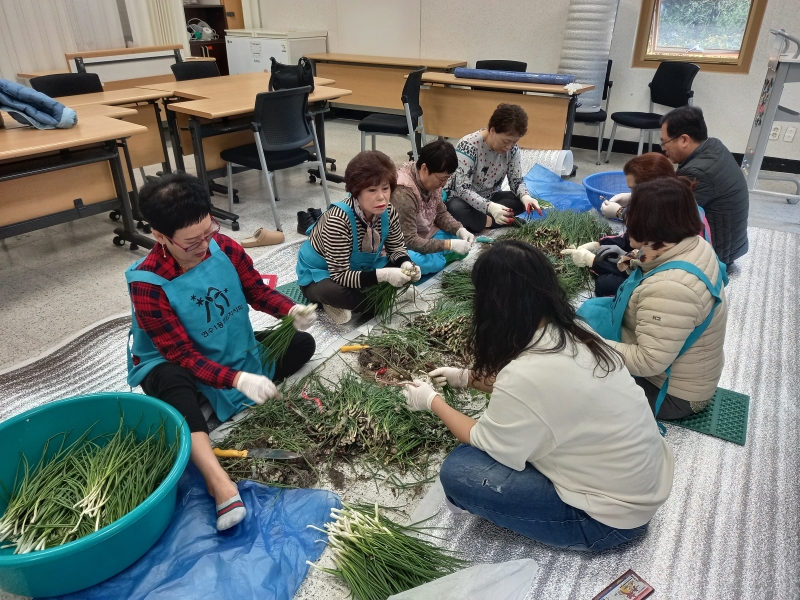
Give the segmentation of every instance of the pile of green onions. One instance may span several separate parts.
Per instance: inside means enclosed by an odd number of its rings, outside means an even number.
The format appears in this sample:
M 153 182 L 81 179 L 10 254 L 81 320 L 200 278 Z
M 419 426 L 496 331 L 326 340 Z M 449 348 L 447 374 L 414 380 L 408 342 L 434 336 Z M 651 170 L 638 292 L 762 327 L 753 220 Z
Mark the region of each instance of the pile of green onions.
M 256 337 L 259 344 L 259 348 L 262 364 L 265 366 L 270 363 L 275 364 L 286 354 L 296 331 L 294 327 L 294 317 L 290 316 L 284 316 L 279 323 L 258 333 Z
M 446 298 L 456 301 L 466 301 L 471 302 L 475 293 L 475 289 L 472 280 L 471 270 L 461 268 L 448 272 L 442 274 L 441 279 L 442 295 Z
M 1 547 L 16 547 L 14 553 L 21 554 L 56 546 L 81 538 L 116 521 L 137 507 L 159 486 L 174 464 L 178 440 L 168 445 L 163 424 L 140 441 L 133 430 L 125 426 L 121 419 L 119 430 L 114 433 L 90 439 L 91 427 L 72 444 L 67 444 L 68 432 L 50 438 L 45 445 L 39 461 L 32 469 L 23 453 L 6 510 L 0 519 L 0 543 L 8 542 Z M 49 445 L 60 437 L 59 449 L 47 459 Z
M 399 525 L 381 513 L 377 504 L 373 507 L 368 505 L 352 505 L 344 504 L 342 509 L 332 509 L 331 516 L 333 520 L 325 525 L 324 529 L 308 526 L 327 534 L 329 546 L 332 550 L 335 569 L 324 568 L 307 561 L 309 565 L 335 576 L 347 584 L 356 600 L 385 600 L 390 596 L 416 587 L 459 570 L 467 566 L 466 562 L 446 552 L 419 536 L 427 535 L 426 528 L 418 525 Z
M 362 312 L 372 312 L 378 322 L 390 322 L 396 309 L 398 298 L 413 284 L 409 283 L 399 289 L 387 282 L 383 282 L 368 288 L 364 291 L 365 298 L 358 310 Z

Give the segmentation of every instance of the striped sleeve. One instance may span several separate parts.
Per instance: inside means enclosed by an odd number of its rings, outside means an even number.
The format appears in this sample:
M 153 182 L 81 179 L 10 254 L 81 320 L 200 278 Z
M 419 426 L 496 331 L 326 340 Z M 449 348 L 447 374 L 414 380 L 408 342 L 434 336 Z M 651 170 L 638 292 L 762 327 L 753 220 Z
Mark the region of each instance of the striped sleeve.
M 334 206 L 325 212 L 311 233 L 310 238 L 311 245 L 317 253 L 325 259 L 331 276 L 331 280 L 345 287 L 359 289 L 371 286 L 377 283 L 377 277 L 375 271 L 354 271 L 350 269 L 350 259 L 353 245 L 352 232 L 349 220 L 344 211 L 338 207 Z

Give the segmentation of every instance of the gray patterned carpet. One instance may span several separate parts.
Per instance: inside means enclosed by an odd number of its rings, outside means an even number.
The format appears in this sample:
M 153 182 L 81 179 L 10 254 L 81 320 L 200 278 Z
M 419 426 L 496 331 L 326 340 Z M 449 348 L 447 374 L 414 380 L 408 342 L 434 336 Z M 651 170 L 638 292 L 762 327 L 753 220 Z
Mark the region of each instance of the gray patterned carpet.
M 593 556 L 550 549 L 471 516 L 456 516 L 439 509 L 433 523 L 452 527 L 445 543 L 479 563 L 533 557 L 541 566 L 528 599 L 587 600 L 630 567 L 656 587 L 656 597 L 670 600 L 771 598 L 779 600 L 800 599 L 800 488 L 797 475 L 800 464 L 798 333 L 798 270 L 800 266 L 800 241 L 796 234 L 750 228 L 750 251 L 733 272 L 728 290 L 729 319 L 726 343 L 726 365 L 720 386 L 751 395 L 747 445 L 743 447 L 669 425 L 667 439 L 675 452 L 676 466 L 673 494 L 656 516 L 643 540 Z M 81 393 L 126 389 L 125 346 L 130 317 L 122 317 L 103 322 L 42 358 L 0 376 L 0 420 L 51 400 Z M 282 247 L 257 262 L 261 272 L 277 273 L 281 284 L 292 280 L 298 244 Z M 321 318 L 313 331 L 320 349 L 348 332 Z M 423 503 L 441 509 L 435 487 Z M 256 327 L 269 323 L 270 317 L 259 315 L 253 319 Z

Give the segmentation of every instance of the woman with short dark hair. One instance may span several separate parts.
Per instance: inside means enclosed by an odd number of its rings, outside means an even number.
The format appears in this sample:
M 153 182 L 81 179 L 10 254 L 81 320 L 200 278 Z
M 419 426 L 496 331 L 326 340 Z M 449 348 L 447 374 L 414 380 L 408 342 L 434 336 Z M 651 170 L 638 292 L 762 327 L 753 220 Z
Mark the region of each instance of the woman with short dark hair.
M 487 128 L 463 137 L 456 146 L 459 164 L 457 170 L 447 183 L 448 198 L 447 205 L 448 211 L 470 232 L 479 233 L 487 227 L 511 225 L 514 216 L 528 210 L 535 210 L 541 214 L 538 203 L 530 194 L 523 181 L 520 150 L 516 143 L 527 133 L 528 118 L 521 106 L 503 103 L 498 106 L 490 118 Z M 508 177 L 510 191 L 500 191 L 504 177 Z
M 185 417 L 191 433 L 191 459 L 200 471 L 217 506 L 217 529 L 228 529 L 243 519 L 246 511 L 235 486 L 212 452 L 208 426 L 200 406 L 207 400 L 221 422 L 254 403 L 260 404 L 280 396 L 275 384 L 299 370 L 315 352 L 314 338 L 304 331 L 316 321 L 315 306 L 295 305 L 289 298 L 267 286 L 240 244 L 220 232 L 219 223 L 212 217 L 208 190 L 196 177 L 182 172 L 165 175 L 145 185 L 139 193 L 139 207 L 157 242 L 150 252 L 126 271 L 133 311 L 131 333 L 133 342 L 128 354 L 128 382 L 131 387 L 141 385 L 145 393 L 172 405 Z M 284 358 L 263 366 L 257 347 L 263 335 L 252 331 L 248 306 L 277 318 L 292 314 L 296 330 Z
M 627 231 L 633 251 L 620 259 L 619 268 L 630 274 L 613 298 L 597 298 L 586 301 L 577 312 L 624 357 L 626 366 L 646 393 L 652 409 L 658 418 L 679 419 L 700 411 L 712 401 L 724 364 L 723 350 L 727 317 L 727 305 L 724 290 L 727 278 L 725 265 L 720 262 L 712 246 L 696 233 L 702 225 L 690 186 L 678 178 L 661 178 L 635 186 L 626 217 Z
M 419 268 L 411 262 L 406 249 L 398 215 L 390 203 L 390 197 L 397 184 L 397 173 L 391 158 L 379 151 L 366 151 L 358 154 L 348 163 L 344 176 L 348 198 L 332 205 L 317 221 L 300 250 L 296 268 L 298 283 L 306 298 L 314 302 L 322 303 L 325 311 L 335 323 L 342 324 L 348 322 L 354 312 L 366 312 L 364 289 L 382 282 L 387 282 L 398 288 L 421 277 Z
M 661 437 L 641 389 L 634 383 L 617 352 L 579 322 L 548 257 L 527 243 L 514 241 L 497 243 L 478 257 L 471 275 L 475 289 L 472 332 L 467 346 L 475 358 L 472 370 L 444 367 L 429 374 L 436 385 L 448 384 L 461 389 L 470 386 L 492 394 L 487 409 L 477 421 L 450 407 L 433 387 L 418 380 L 404 390 L 410 410 L 432 410 L 462 443 L 442 463 L 440 478 L 449 506 L 475 514 L 544 544 L 576 550 L 597 551 L 607 549 L 638 537 L 670 494 L 674 463 L 670 448 Z
M 435 140 L 421 148 L 417 162 L 407 162 L 398 170 L 397 185 L 391 197 L 391 202 L 399 216 L 409 254 L 413 262 L 420 267 L 422 274 L 436 273 L 442 270 L 449 260 L 459 259 L 468 253 L 475 237 L 450 215 L 442 200 L 444 184 L 457 167 L 458 161 L 454 147 L 444 140 Z

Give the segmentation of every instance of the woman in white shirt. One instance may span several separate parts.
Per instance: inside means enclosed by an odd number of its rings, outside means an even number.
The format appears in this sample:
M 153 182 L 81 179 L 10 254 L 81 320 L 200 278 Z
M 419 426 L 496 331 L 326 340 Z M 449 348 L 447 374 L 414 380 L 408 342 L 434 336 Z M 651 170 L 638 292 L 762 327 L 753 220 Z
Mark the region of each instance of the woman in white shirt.
M 475 358 L 473 370 L 442 368 L 429 373 L 434 383 L 462 387 L 470 386 L 492 393 L 487 410 L 477 421 L 448 406 L 433 387 L 418 380 L 404 391 L 410 410 L 433 410 L 462 443 L 445 459 L 439 476 L 450 504 L 543 543 L 573 550 L 598 551 L 632 540 L 644 532 L 649 521 L 670 495 L 673 473 L 673 454 L 660 434 L 643 391 L 637 386 L 618 354 L 593 332 L 578 324 L 574 310 L 560 286 L 552 264 L 542 252 L 523 242 L 500 242 L 480 256 L 471 274 L 475 289 L 473 328 L 469 346 Z

